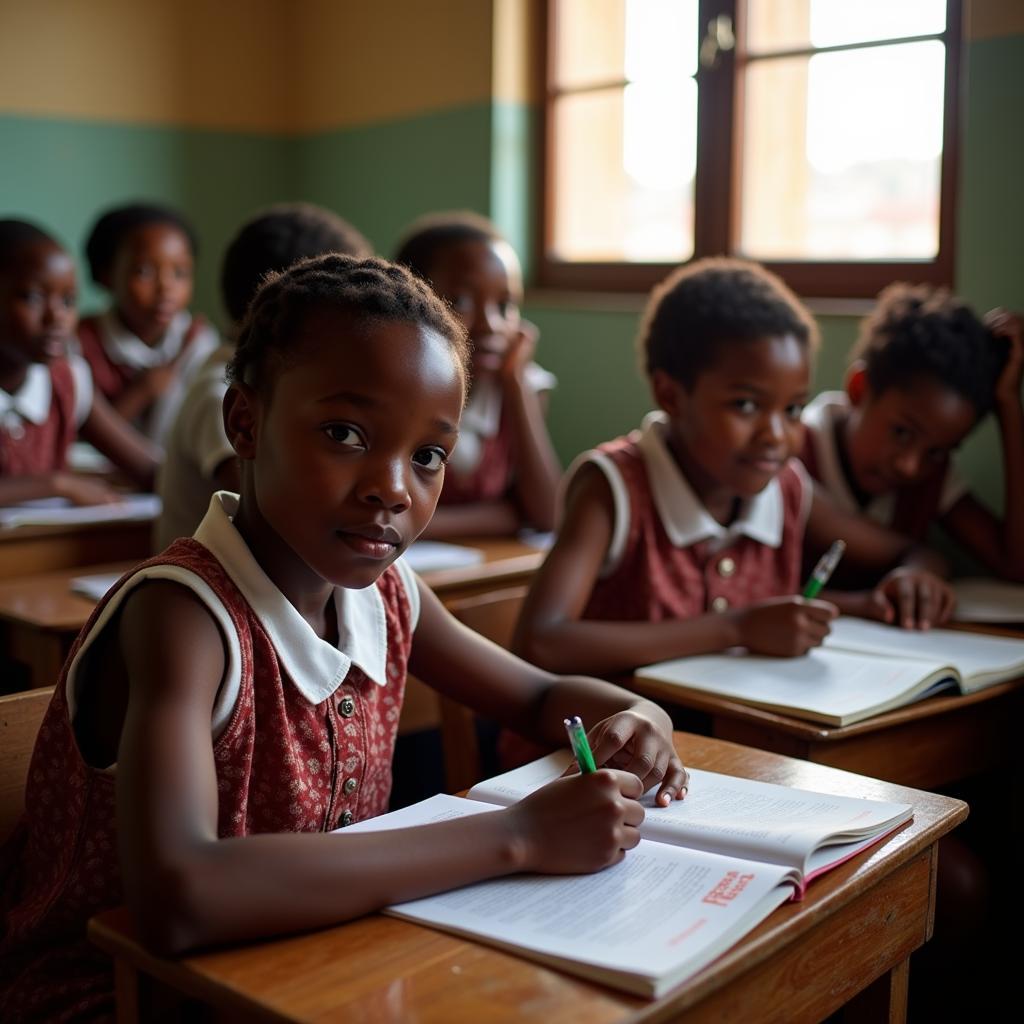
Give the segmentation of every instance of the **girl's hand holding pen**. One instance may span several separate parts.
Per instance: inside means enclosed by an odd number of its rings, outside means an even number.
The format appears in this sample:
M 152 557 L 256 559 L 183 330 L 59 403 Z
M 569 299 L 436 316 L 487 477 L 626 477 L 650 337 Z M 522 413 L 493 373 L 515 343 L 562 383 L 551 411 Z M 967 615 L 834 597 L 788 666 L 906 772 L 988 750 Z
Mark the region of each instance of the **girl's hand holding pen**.
M 791 596 L 785 596 L 766 600 L 723 614 L 730 617 L 736 628 L 736 643 L 753 653 L 784 657 L 801 656 L 812 648 L 820 645 L 830 631 L 832 620 L 839 614 L 836 606 L 827 601 Z
M 586 775 L 560 778 L 537 790 L 501 813 L 508 815 L 515 870 L 555 874 L 589 873 L 619 863 L 626 851 L 635 847 L 640 840 L 639 828 L 645 813 L 639 800 L 645 790 L 636 775 L 624 771 L 602 769 Z
M 683 799 L 688 791 L 689 777 L 673 746 L 671 719 L 657 705 L 645 703 L 637 707 L 614 714 L 597 723 L 587 734 L 594 761 L 598 767 L 607 767 L 630 772 L 641 781 L 643 793 L 657 785 L 656 803 L 664 807 L 674 799 Z

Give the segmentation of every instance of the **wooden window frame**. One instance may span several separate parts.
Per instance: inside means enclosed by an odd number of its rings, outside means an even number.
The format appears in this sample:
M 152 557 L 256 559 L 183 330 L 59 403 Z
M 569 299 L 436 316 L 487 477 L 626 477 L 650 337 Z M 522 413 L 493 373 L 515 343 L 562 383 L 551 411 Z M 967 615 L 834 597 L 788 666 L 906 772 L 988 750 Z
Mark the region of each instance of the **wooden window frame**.
M 947 0 L 946 30 L 937 37 L 945 43 L 943 146 L 940 168 L 939 243 L 937 256 L 931 260 L 823 261 L 760 261 L 805 298 L 872 298 L 887 284 L 897 279 L 951 286 L 954 277 L 961 104 L 961 55 L 964 16 L 962 0 Z M 735 143 L 742 122 L 743 0 L 699 0 L 699 22 L 703 27 L 722 13 L 732 18 L 738 46 L 720 54 L 715 68 L 700 68 L 697 74 L 700 96 L 698 105 L 693 258 L 736 252 L 739 219 L 738 198 L 739 147 Z M 553 104 L 559 92 L 554 87 L 555 34 L 557 30 L 554 0 L 544 0 L 540 94 L 543 98 L 541 173 L 541 201 L 538 205 L 536 280 L 537 287 L 578 291 L 633 292 L 649 290 L 679 264 L 672 263 L 586 262 L 557 260 L 551 255 L 553 226 L 554 138 Z M 872 40 L 863 45 L 882 45 L 890 40 Z M 715 130 L 722 123 L 732 126 L 729 132 Z

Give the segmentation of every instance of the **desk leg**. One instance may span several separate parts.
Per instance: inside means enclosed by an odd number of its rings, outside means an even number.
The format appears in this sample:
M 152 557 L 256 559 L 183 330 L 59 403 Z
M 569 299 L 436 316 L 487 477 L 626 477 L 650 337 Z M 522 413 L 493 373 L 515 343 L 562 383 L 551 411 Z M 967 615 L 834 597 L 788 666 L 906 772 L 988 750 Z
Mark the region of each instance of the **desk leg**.
M 139 1024 L 140 1020 L 139 1009 L 139 974 L 134 968 L 119 957 L 114 958 L 114 987 L 116 1007 L 116 1024 Z
M 909 968 L 909 959 L 905 959 L 849 1001 L 843 1009 L 842 1019 L 845 1024 L 902 1024 L 906 1021 L 908 1000 Z

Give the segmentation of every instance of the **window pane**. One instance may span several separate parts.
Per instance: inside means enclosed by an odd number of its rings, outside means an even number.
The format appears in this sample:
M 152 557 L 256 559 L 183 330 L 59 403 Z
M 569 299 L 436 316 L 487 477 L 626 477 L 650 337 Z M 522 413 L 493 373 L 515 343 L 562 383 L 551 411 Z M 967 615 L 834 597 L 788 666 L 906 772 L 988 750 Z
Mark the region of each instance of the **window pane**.
M 944 32 L 946 17 L 946 0 L 815 0 L 747 0 L 746 43 L 750 51 L 760 53 L 788 49 L 840 45 L 850 43 Z
M 931 259 L 937 254 L 943 109 L 944 45 L 936 41 L 751 63 L 746 70 L 743 133 L 740 249 L 758 259 Z
M 627 0 L 555 0 L 556 25 L 555 40 L 555 85 L 559 88 L 575 88 L 624 80 L 625 27 L 626 23 L 625 7 Z
M 631 84 L 627 88 L 560 97 L 553 109 L 557 164 L 554 175 L 552 256 L 569 261 L 681 261 L 693 255 L 693 188 L 696 142 L 696 82 L 686 77 L 669 87 L 660 82 Z
M 697 69 L 698 44 L 697 39 L 697 0 L 626 0 L 625 71 L 629 81 L 641 81 L 651 78 L 678 78 L 695 75 Z

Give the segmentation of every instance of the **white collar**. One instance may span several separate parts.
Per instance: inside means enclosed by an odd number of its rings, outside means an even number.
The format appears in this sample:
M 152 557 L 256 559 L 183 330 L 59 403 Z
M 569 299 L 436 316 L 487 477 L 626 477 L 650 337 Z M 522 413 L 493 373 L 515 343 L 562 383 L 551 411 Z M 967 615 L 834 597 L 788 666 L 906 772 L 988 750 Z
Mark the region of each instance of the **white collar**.
M 894 499 L 892 494 L 879 495 L 868 502 L 866 507 L 860 506 L 849 483 L 841 462 L 836 435 L 836 423 L 847 415 L 851 407 L 849 398 L 844 391 L 827 391 L 819 394 L 805 407 L 802 419 L 807 429 L 816 459 L 817 470 L 822 485 L 837 506 L 845 511 L 859 515 L 866 515 L 886 523 L 891 521 Z
M 309 624 L 260 568 L 247 545 L 232 523 L 239 501 L 238 495 L 221 490 L 212 496 L 209 508 L 194 537 L 214 554 L 251 606 L 270 638 L 287 675 L 302 695 L 311 703 L 318 704 L 330 696 L 345 679 L 353 663 L 379 686 L 387 683 L 387 623 L 382 595 L 375 585 L 359 590 L 336 588 L 334 594 L 340 644 L 337 648 L 318 637 Z
M 773 478 L 761 492 L 741 504 L 738 516 L 730 526 L 722 526 L 704 507 L 681 471 L 666 443 L 664 435 L 667 416 L 660 410 L 648 414 L 644 419 L 639 443 L 650 481 L 656 510 L 673 546 L 683 548 L 704 540 L 727 541 L 742 534 L 770 547 L 778 548 L 782 541 L 784 512 L 781 489 L 777 479 Z
M 181 350 L 187 332 L 192 320 L 191 314 L 184 310 L 175 315 L 167 329 L 157 344 L 153 346 L 148 345 L 126 327 L 117 316 L 113 309 L 109 309 L 99 317 L 99 325 L 104 349 L 113 362 L 138 370 L 142 370 L 165 365 L 175 358 Z
M 50 371 L 47 365 L 39 363 L 31 363 L 28 368 L 24 381 L 16 392 L 10 393 L 0 388 L 0 420 L 6 421 L 14 415 L 37 425 L 43 424 L 49 416 L 51 404 L 52 384 Z

